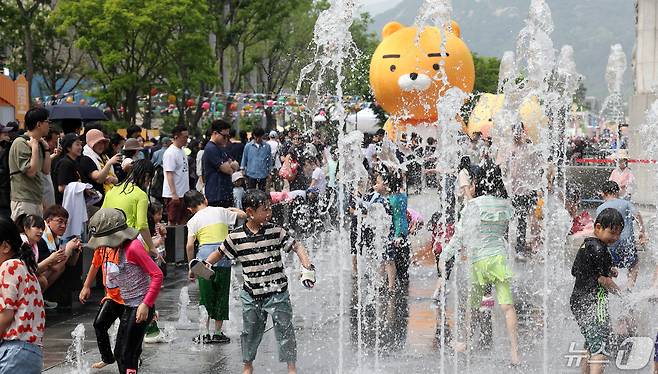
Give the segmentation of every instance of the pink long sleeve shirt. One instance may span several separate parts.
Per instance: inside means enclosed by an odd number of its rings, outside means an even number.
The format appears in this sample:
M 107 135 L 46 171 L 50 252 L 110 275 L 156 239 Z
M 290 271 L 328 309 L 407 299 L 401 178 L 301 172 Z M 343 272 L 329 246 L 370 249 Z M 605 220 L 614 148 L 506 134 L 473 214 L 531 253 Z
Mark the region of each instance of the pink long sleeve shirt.
M 111 288 L 118 287 L 124 300 L 125 305 L 135 307 L 142 303 L 150 307 L 153 307 L 160 291 L 163 279 L 162 272 L 146 251 L 142 243 L 139 239 L 135 239 L 128 244 L 120 254 L 119 263 L 107 269 L 106 278 L 106 287 Z

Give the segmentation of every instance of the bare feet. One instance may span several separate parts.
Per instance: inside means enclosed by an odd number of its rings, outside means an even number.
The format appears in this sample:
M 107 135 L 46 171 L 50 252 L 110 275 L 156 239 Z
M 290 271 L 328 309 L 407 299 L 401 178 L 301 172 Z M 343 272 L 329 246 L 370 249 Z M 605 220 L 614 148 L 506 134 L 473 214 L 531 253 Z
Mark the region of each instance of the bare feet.
M 297 373 L 296 369 L 296 365 L 295 362 L 288 362 L 288 374 L 295 374 Z
M 253 372 L 253 366 L 251 362 L 244 362 L 243 369 L 243 374 L 252 374 Z
M 108 365 L 108 364 L 102 361 L 93 363 L 91 367 L 95 369 L 99 369 L 103 368 Z

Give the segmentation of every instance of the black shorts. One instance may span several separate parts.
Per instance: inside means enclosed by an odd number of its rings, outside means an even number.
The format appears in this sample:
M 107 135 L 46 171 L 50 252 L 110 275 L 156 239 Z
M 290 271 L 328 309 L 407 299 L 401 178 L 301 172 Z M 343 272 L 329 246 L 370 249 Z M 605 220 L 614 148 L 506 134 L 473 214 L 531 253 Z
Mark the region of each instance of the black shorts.
M 593 295 L 577 296 L 572 294 L 570 301 L 571 310 L 574 316 L 582 334 L 585 339 L 585 349 L 592 354 L 601 354 L 608 355 L 610 349 L 609 340 L 611 328 L 608 309 L 607 294 L 603 288 L 599 286 L 599 291 Z

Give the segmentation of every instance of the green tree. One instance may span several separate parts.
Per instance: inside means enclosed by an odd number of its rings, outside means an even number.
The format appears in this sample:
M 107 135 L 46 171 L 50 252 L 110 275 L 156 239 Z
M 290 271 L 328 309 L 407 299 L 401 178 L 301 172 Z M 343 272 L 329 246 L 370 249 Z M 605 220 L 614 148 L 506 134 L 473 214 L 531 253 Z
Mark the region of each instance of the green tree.
M 474 93 L 496 93 L 498 84 L 500 61 L 501 60 L 496 57 L 479 56 L 476 52 L 473 56 L 475 68 L 475 78 Z
M 28 94 L 31 99 L 31 89 L 33 80 L 35 73 L 35 58 L 34 54 L 35 44 L 35 35 L 38 31 L 38 26 L 43 24 L 44 17 L 43 13 L 49 10 L 48 5 L 49 1 L 43 0 L 0 0 L 0 37 L 11 43 L 9 47 L 12 51 L 11 55 L 16 56 L 9 64 L 12 69 L 19 71 L 25 71 L 26 78 L 28 83 Z
M 108 103 L 115 118 L 122 118 L 127 122 L 135 124 L 138 112 L 138 96 L 148 90 L 156 79 L 161 78 L 170 71 L 170 64 L 176 64 L 181 60 L 189 61 L 188 57 L 197 55 L 199 51 L 192 46 L 184 52 L 184 58 L 179 54 L 181 46 L 176 43 L 189 37 L 187 33 L 207 33 L 204 22 L 198 21 L 208 14 L 206 3 L 191 0 L 60 0 L 55 11 L 60 31 L 75 30 L 76 34 L 75 45 L 86 54 L 91 66 L 89 74 L 99 87 L 94 94 L 100 100 Z M 118 106 L 124 106 L 123 115 L 119 115 Z M 180 59 L 171 61 L 172 56 Z
M 252 91 L 276 95 L 284 88 L 292 84 L 298 77 L 298 73 L 301 68 L 310 58 L 307 48 L 311 40 L 315 21 L 320 8 L 311 0 L 300 0 L 292 3 L 286 15 L 272 23 L 270 31 L 264 34 L 264 39 L 254 45 L 247 53 L 247 62 L 244 68 L 253 70 L 248 76 L 255 75 L 255 79 L 247 79 L 247 85 Z
M 371 95 L 369 75 L 370 67 L 370 63 L 375 50 L 379 43 L 377 36 L 373 33 L 368 31 L 369 26 L 373 23 L 372 17 L 367 13 L 362 13 L 358 19 L 355 19 L 350 29 L 354 43 L 357 49 L 357 53 L 352 58 L 352 63 L 350 63 L 346 74 L 346 78 L 343 85 L 345 94 L 365 97 Z

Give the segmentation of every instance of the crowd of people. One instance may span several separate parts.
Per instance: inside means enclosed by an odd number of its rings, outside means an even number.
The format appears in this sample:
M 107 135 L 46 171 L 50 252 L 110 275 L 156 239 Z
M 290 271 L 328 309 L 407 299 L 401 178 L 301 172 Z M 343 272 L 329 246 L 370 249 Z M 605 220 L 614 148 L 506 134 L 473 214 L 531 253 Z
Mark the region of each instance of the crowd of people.
M 510 284 L 514 276 L 507 255 L 508 227 L 515 222 L 514 261 L 527 262 L 541 251 L 542 207 L 548 199 L 558 199 L 552 187 L 556 171 L 546 169 L 520 125 L 508 148 L 493 155 L 489 139 L 460 137 L 460 145 L 465 154 L 450 170 L 439 169 L 436 140 L 409 133 L 392 142 L 383 129 L 365 137 L 361 155 L 355 155 L 369 177 L 347 190 L 339 189 L 340 161 L 336 141 L 319 132 L 304 132 L 293 128 L 281 133 L 260 128 L 236 134 L 230 123 L 215 119 L 203 135 L 190 140 L 190 129 L 177 125 L 168 136 L 147 140 L 139 126 L 127 128 L 127 137 L 104 132 L 102 124 L 90 123 L 78 132 L 63 133 L 49 120 L 48 110 L 36 106 L 27 112 L 23 131 L 14 125 L 0 126 L 0 358 L 0 372 L 41 372 L 43 352 L 42 342 L 47 312 L 72 308 L 71 294 L 78 290 L 80 303 L 88 302 L 100 269 L 105 292 L 93 324 L 102 360 L 92 365 L 98 369 L 116 362 L 121 373 L 137 373 L 143 344 L 165 341 L 157 323 L 156 303 L 166 271 L 167 239 L 167 226 L 184 226 L 187 231 L 186 256 L 190 263 L 188 279 L 198 282 L 201 303 L 215 322 L 214 332 L 193 337 L 195 343 L 228 344 L 232 341 L 221 329 L 228 316 L 232 264 L 241 263 L 244 283 L 240 295 L 243 323 L 241 342 L 245 374 L 251 372 L 268 314 L 272 314 L 280 358 L 294 374 L 297 351 L 290 299 L 281 251 L 295 253 L 300 261 L 302 285 L 311 289 L 315 283 L 315 268 L 300 238 L 344 224 L 349 227 L 353 273 L 357 274 L 360 261 L 377 262 L 378 295 L 383 296 L 383 347 L 394 351 L 406 342 L 407 300 L 412 252 L 411 237 L 423 229 L 430 230 L 437 269 L 437 285 L 433 298 L 444 303 L 455 262 L 469 262 L 472 285 L 466 313 L 477 315 L 493 305 L 493 294 L 504 313 L 512 366 L 520 363 L 517 318 Z M 632 289 L 638 277 L 637 245 L 647 242 L 642 218 L 629 200 L 632 191 L 624 159 L 601 190 L 604 201 L 593 218 L 579 206 L 579 190 L 568 188 L 564 210 L 571 219 L 570 234 L 587 236 L 577 255 L 571 271 L 576 280 L 570 306 L 585 338 L 591 359 L 590 372 L 600 372 L 600 348 L 610 337 L 610 321 L 605 302 L 608 292 L 621 292 L 613 279 L 621 267 L 629 270 L 628 288 Z M 409 192 L 438 191 L 447 203 L 427 221 L 409 206 Z M 468 332 L 458 332 L 449 340 L 457 352 L 468 349 Z M 491 345 L 491 318 L 478 318 L 485 345 Z M 83 245 L 94 251 L 88 274 L 82 274 Z M 117 319 L 120 325 L 115 348 L 111 348 L 108 330 Z M 639 222 L 640 234 L 636 244 L 633 222 Z

